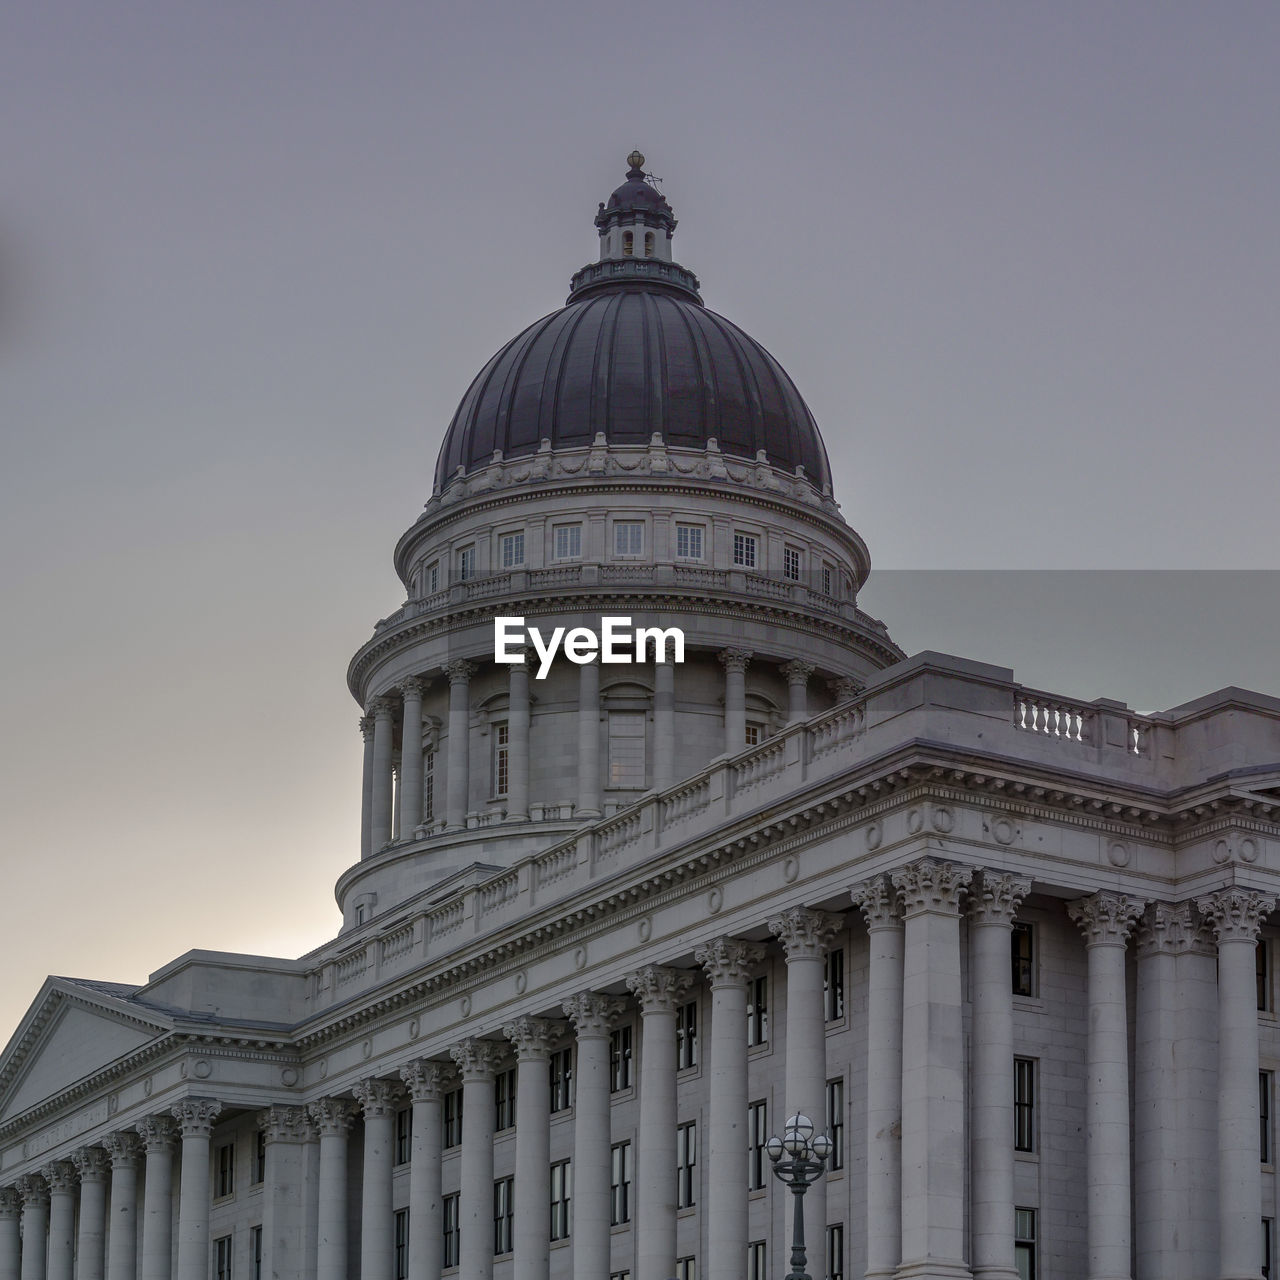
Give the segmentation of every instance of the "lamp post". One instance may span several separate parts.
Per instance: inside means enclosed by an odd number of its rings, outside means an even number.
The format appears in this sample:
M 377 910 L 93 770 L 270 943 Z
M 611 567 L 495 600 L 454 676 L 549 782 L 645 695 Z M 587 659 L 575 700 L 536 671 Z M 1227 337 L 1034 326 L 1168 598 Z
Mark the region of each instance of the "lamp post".
M 804 1233 L 803 1194 L 824 1172 L 834 1145 L 826 1135 L 814 1136 L 814 1124 L 807 1116 L 797 1114 L 787 1119 L 783 1137 L 771 1136 L 764 1145 L 776 1177 L 790 1188 L 795 1197 L 794 1224 L 789 1280 L 811 1280 L 806 1271 L 807 1258 Z

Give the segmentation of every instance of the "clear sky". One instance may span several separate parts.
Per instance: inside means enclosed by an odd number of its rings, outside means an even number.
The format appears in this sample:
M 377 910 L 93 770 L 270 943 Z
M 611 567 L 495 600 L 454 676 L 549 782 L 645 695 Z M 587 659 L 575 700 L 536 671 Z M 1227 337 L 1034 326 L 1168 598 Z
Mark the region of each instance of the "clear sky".
M 0 1011 L 1 1040 L 50 972 L 135 982 L 190 946 L 298 955 L 334 931 L 333 880 L 357 855 L 360 744 L 343 676 L 349 655 L 402 599 L 389 553 L 426 498 L 439 438 L 474 371 L 521 326 L 562 304 L 571 272 L 595 255 L 592 215 L 639 146 L 681 218 L 674 256 L 701 276 L 705 300 L 769 346 L 793 375 L 824 429 L 845 513 L 892 576 L 865 596 L 907 649 L 950 649 L 1009 666 L 1035 686 L 1155 708 L 1234 682 L 1280 691 L 1269 660 L 1277 629 L 1275 576 L 926 575 L 922 570 L 1277 570 L 1278 396 L 1280 8 L 1269 0 L 753 3 L 433 3 L 429 0 L 15 0 L 0 12 L 0 797 L 7 971 Z

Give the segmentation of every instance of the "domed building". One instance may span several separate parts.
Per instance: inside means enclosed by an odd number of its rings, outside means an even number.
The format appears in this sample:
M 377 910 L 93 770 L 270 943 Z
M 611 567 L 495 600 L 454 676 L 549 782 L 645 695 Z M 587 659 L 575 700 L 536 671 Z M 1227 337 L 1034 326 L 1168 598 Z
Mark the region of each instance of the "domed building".
M 793 1215 L 780 1136 L 790 1114 L 811 1117 L 822 1167 L 803 1198 L 809 1273 L 824 1280 L 1255 1280 L 1271 1273 L 1276 1207 L 1274 1077 L 1280 1058 L 1274 972 L 1280 841 L 1280 700 L 1231 688 L 1154 716 L 1023 687 L 1008 669 L 929 652 L 907 658 L 857 602 L 871 559 L 837 506 L 822 437 L 800 393 L 773 354 L 703 303 L 698 278 L 672 258 L 675 215 L 633 152 L 625 180 L 596 213 L 599 258 L 573 275 L 566 304 L 511 339 L 479 370 L 443 436 L 430 500 L 394 550 L 406 598 L 351 659 L 347 682 L 363 714 L 362 844 L 337 884 L 338 936 L 299 960 L 189 951 L 138 985 L 50 977 L 0 1059 L 0 1280 L 764 1280 L 786 1273 Z

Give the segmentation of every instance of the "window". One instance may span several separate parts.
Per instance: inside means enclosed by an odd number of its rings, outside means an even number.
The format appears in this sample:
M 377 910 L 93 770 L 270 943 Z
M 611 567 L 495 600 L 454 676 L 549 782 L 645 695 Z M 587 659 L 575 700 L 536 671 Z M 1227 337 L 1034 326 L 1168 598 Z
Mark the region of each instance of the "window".
M 758 541 L 756 536 L 735 532 L 733 536 L 733 565 L 755 569 L 757 563 L 757 549 Z
M 645 747 L 646 717 L 644 712 L 610 712 L 609 717 L 609 786 L 615 788 L 644 788 L 646 775 Z
M 509 782 L 509 726 L 505 721 L 494 725 L 492 773 L 493 795 L 499 797 L 507 795 Z
M 411 1107 L 400 1108 L 396 1113 L 395 1122 L 394 1162 L 397 1166 L 407 1163 L 411 1160 L 412 1142 L 412 1123 L 413 1113 Z
M 693 1206 L 696 1201 L 696 1166 L 697 1148 L 696 1121 L 691 1121 L 677 1126 L 677 1208 L 685 1208 Z
M 495 1180 L 493 1191 L 493 1210 L 494 1218 L 493 1251 L 495 1255 L 510 1253 L 513 1249 L 514 1211 L 513 1207 L 514 1189 L 514 1178 L 510 1176 Z
M 221 1144 L 217 1149 L 217 1169 L 215 1197 L 219 1198 L 233 1195 L 234 1189 L 235 1143 Z
M 745 745 L 750 746 L 759 745 L 765 738 L 764 726 L 759 722 L 748 720 L 745 724 Z
M 695 1257 L 689 1256 L 677 1260 L 675 1280 L 697 1280 L 697 1266 Z
M 623 234 L 623 245 L 622 250 L 623 256 L 633 256 L 633 231 L 625 231 Z
M 549 1066 L 550 1094 L 550 1109 L 553 1113 L 565 1110 L 571 1107 L 573 1102 L 572 1079 L 572 1047 L 566 1047 L 551 1054 Z
M 433 594 L 440 589 L 440 562 L 437 560 L 430 563 L 426 568 L 424 578 L 425 594 Z
M 703 527 L 695 525 L 676 524 L 676 558 L 702 561 L 703 557 Z
M 676 1036 L 677 1040 L 677 1070 L 693 1067 L 697 1064 L 697 1020 L 698 1008 L 696 1002 L 689 1002 L 680 1006 L 677 1012 Z
M 655 249 L 655 234 L 651 231 L 645 232 L 644 243 L 644 256 L 647 258 L 653 258 Z
M 427 751 L 424 757 L 424 796 L 423 815 L 424 821 L 430 822 L 434 817 L 434 767 L 435 751 Z
M 799 550 L 790 546 L 785 546 L 783 556 L 783 567 L 784 577 L 789 580 L 798 581 L 801 576 L 801 556 Z
M 364 924 L 368 917 L 368 904 L 364 902 L 356 903 L 354 921 L 355 925 L 359 926 Z
M 610 1273 L 609 1280 L 631 1280 L 631 1274 L 630 1270 L 625 1270 L 617 1272 Z
M 1272 1163 L 1274 1154 L 1273 1147 L 1271 1117 L 1273 1089 L 1273 1072 L 1264 1070 L 1259 1072 L 1259 1144 L 1260 1161 L 1264 1164 Z
M 396 1212 L 394 1216 L 394 1280 L 408 1280 L 409 1272 L 408 1266 L 409 1244 L 409 1209 L 403 1209 Z
M 610 1036 L 611 1086 L 611 1091 L 616 1092 L 630 1088 L 632 1084 L 632 1030 L 630 1026 L 615 1029 Z
M 1036 1210 L 1028 1208 L 1015 1208 L 1015 1262 L 1020 1280 L 1036 1280 L 1037 1271 L 1036 1226 Z
M 632 1158 L 631 1143 L 627 1141 L 612 1145 L 611 1151 L 611 1225 L 621 1225 L 630 1221 L 632 1170 Z
M 515 1068 L 496 1073 L 494 1086 L 495 1132 L 511 1128 L 516 1124 L 516 1100 L 517 1080 Z
M 266 1174 L 266 1135 L 264 1130 L 259 1129 L 256 1135 L 256 1140 L 251 1169 L 251 1185 L 258 1185 L 265 1182 Z
M 443 1247 L 442 1266 L 445 1268 L 458 1267 L 460 1259 L 460 1229 L 459 1192 L 442 1197 Z
M 844 1272 L 844 1231 L 843 1224 L 835 1224 L 827 1227 L 827 1280 L 843 1280 Z
M 766 1241 L 753 1241 L 748 1244 L 747 1267 L 747 1280 L 768 1280 L 766 1265 Z
M 1261 1274 L 1264 1280 L 1270 1280 L 1273 1275 L 1272 1253 L 1273 1245 L 1273 1220 L 1264 1217 L 1261 1221 L 1262 1231 L 1262 1261 Z
M 751 980 L 748 987 L 747 1024 L 747 1042 L 749 1047 L 766 1043 L 768 1039 L 767 977 L 763 976 Z
M 515 533 L 502 535 L 500 539 L 500 561 L 502 568 L 507 569 L 523 566 L 525 558 L 524 543 L 524 532 Z
M 749 1104 L 748 1125 L 748 1151 L 749 1159 L 748 1186 L 750 1190 L 758 1190 L 766 1187 L 768 1180 L 767 1174 L 769 1166 L 765 1150 L 765 1144 L 767 1140 L 767 1101 L 761 1100 Z
M 824 997 L 825 1019 L 828 1022 L 838 1021 L 844 1017 L 844 954 L 842 948 L 833 948 L 826 954 L 824 968 Z
M 553 534 L 553 559 L 558 560 L 576 560 L 581 558 L 582 528 L 580 524 L 554 526 Z
M 821 570 L 822 593 L 829 596 L 832 594 L 832 585 L 833 579 L 832 570 L 830 566 L 824 563 Z
M 232 1236 L 228 1235 L 214 1240 L 214 1274 L 215 1280 L 232 1280 Z
M 1035 993 L 1034 984 L 1034 927 L 1030 924 L 1016 921 L 1011 928 L 1012 993 L 1016 996 L 1033 997 Z
M 475 547 L 473 545 L 459 550 L 457 557 L 457 580 L 464 582 L 475 578 Z
M 550 1165 L 550 1239 L 554 1241 L 568 1238 L 571 1230 L 571 1203 L 572 1181 L 571 1163 L 568 1159 Z
M 262 1237 L 263 1229 L 261 1225 L 250 1227 L 250 1250 L 253 1280 L 262 1280 L 262 1264 L 263 1260 Z
M 1028 1058 L 1014 1058 L 1014 1091 L 1015 1151 L 1032 1153 L 1035 1149 L 1035 1060 Z
M 1270 978 L 1271 964 L 1271 944 L 1269 939 L 1264 938 L 1259 940 L 1256 946 L 1256 960 L 1257 1009 L 1264 1012 L 1271 1011 L 1272 1003 L 1272 986 Z
M 614 550 L 616 556 L 638 556 L 644 553 L 644 522 L 620 521 L 614 524 Z
M 443 1125 L 442 1146 L 447 1149 L 460 1145 L 462 1138 L 463 1110 L 463 1094 L 461 1088 L 445 1093 L 442 1109 L 442 1121 Z
M 832 1143 L 832 1149 L 827 1165 L 829 1171 L 842 1170 L 844 1163 L 844 1082 L 842 1077 L 826 1082 L 826 1132 Z

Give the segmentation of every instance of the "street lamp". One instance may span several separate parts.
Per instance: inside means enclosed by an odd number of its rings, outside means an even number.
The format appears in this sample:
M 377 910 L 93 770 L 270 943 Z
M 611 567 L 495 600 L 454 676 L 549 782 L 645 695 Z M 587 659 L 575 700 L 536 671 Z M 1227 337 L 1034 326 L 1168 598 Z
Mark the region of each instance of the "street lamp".
M 814 1124 L 807 1116 L 796 1114 L 787 1119 L 783 1137 L 771 1136 L 765 1144 L 765 1151 L 779 1180 L 790 1187 L 795 1197 L 794 1226 L 789 1280 L 810 1280 L 805 1268 L 807 1260 L 804 1234 L 803 1197 L 806 1190 L 825 1172 L 826 1162 L 833 1150 L 833 1142 L 825 1135 L 814 1136 Z

